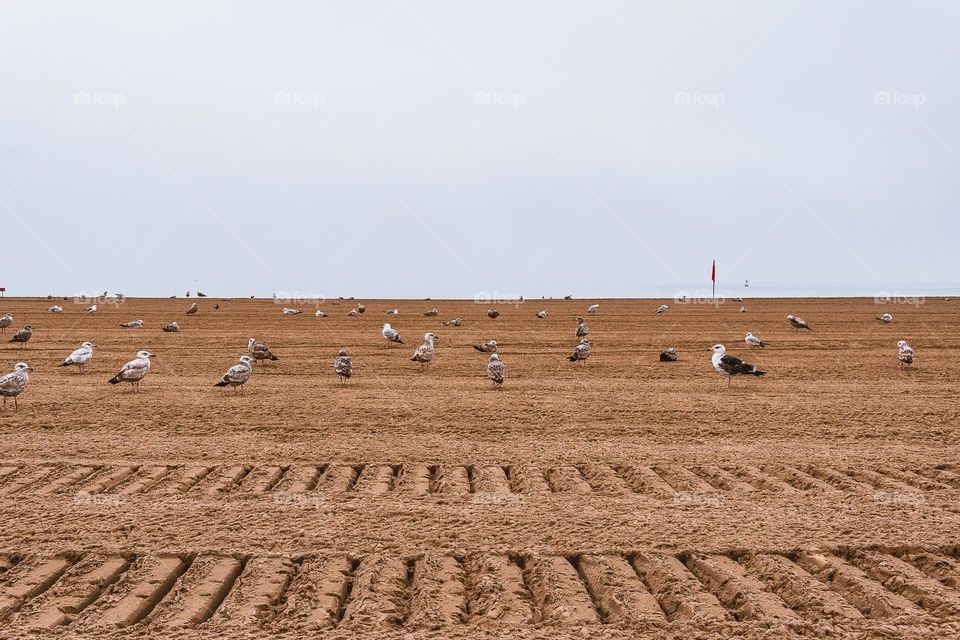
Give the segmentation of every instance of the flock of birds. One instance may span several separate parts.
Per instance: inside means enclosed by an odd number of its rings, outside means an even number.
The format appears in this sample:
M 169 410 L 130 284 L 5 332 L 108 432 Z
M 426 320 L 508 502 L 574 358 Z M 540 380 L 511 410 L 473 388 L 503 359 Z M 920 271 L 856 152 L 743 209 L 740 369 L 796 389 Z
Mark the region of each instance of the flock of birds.
M 275 361 L 279 359 L 268 346 L 251 337 L 248 341 L 247 353 L 239 357 L 239 361 L 228 369 L 214 386 L 233 388 L 235 393 L 243 394 L 244 385 L 251 379 L 254 364 L 260 361 Z M 727 353 L 724 344 L 717 344 L 710 348 L 712 365 L 717 372 L 726 377 L 728 388 L 733 377 L 740 375 L 760 377 L 766 374 L 755 366 Z M 138 393 L 141 381 L 150 373 L 152 353 L 142 349 L 109 380 L 109 384 L 129 383 L 133 392 Z M 0 395 L 6 408 L 8 398 L 14 399 L 14 409 L 19 410 L 18 397 L 26 389 L 32 369 L 26 362 L 18 362 L 11 373 L 0 376 Z M 486 367 L 486 375 L 496 389 L 503 385 L 506 375 L 506 366 L 499 356 L 496 339 L 472 346 L 479 352 L 490 354 Z M 588 337 L 590 330 L 583 317 L 576 317 L 575 336 L 580 339 L 567 359 L 571 362 L 586 363 L 592 354 L 592 343 Z M 60 367 L 76 367 L 81 374 L 93 358 L 95 344 L 86 340 L 64 359 Z M 433 361 L 436 353 L 435 344 L 440 338 L 428 331 L 410 359 L 424 369 Z M 334 371 L 343 384 L 353 376 L 352 360 L 347 349 L 339 349 L 333 364 Z M 897 342 L 900 366 L 912 365 L 915 351 L 905 340 Z M 381 333 L 388 346 L 404 343 L 398 330 L 389 323 L 383 323 Z M 18 344 L 22 348 L 33 337 L 33 326 L 27 325 L 14 333 L 9 342 Z M 786 321 L 797 331 L 814 331 L 801 317 L 787 314 Z M 765 348 L 768 344 L 749 331 L 743 339 L 748 348 Z M 660 353 L 660 362 L 671 362 L 680 359 L 676 347 L 669 347 Z M 5 313 L 0 319 L 0 333 L 13 324 L 13 314 Z M 146 325 L 138 319 L 120 323 L 122 328 L 141 329 Z M 161 327 L 164 332 L 179 332 L 179 325 L 175 321 Z M 352 316 L 365 313 L 365 305 L 359 304 L 347 313 Z M 875 319 L 887 324 L 894 320 L 891 314 L 885 313 Z M 462 318 L 443 321 L 444 326 L 461 326 Z M 301 310 L 283 307 L 282 315 L 298 315 Z M 591 304 L 586 311 L 592 315 L 599 312 L 599 304 Z M 185 312 L 189 315 L 196 314 L 200 306 L 194 303 Z M 439 316 L 439 311 L 435 307 L 422 315 L 429 317 Z M 47 310 L 52 313 L 62 313 L 62 307 L 56 304 Z M 662 305 L 654 312 L 661 315 L 669 310 L 669 305 Z M 491 309 L 486 313 L 492 320 L 499 316 L 498 311 Z M 536 313 L 537 318 L 546 318 L 549 314 L 546 309 Z M 84 309 L 88 313 L 97 313 L 95 304 Z M 399 315 L 399 309 L 386 310 L 386 315 Z M 326 313 L 316 310 L 317 317 L 325 317 Z

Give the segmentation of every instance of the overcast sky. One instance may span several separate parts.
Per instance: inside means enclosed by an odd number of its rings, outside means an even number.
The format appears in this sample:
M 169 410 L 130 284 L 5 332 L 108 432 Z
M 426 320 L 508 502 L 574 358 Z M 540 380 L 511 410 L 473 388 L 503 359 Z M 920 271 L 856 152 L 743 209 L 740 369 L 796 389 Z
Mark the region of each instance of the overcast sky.
M 941 286 L 960 292 L 960 120 L 960 4 L 948 0 L 917 3 L 864 1 L 640 2 L 635 0 L 462 2 L 407 0 L 316 2 L 175 1 L 149 3 L 0 0 L 0 192 L 5 263 L 0 283 L 15 295 L 111 290 L 134 295 L 168 295 L 198 288 L 214 295 L 294 293 L 375 297 L 472 297 L 479 293 L 541 295 L 639 295 L 709 287 L 709 263 L 716 257 L 721 286 L 788 287 L 826 293 L 861 287 L 865 292 Z

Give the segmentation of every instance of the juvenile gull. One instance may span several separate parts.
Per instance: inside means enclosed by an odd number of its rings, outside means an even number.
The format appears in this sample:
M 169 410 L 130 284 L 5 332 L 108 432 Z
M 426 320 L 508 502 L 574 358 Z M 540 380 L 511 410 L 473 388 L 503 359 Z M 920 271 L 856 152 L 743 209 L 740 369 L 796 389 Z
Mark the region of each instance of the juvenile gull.
M 893 316 L 889 313 L 885 313 L 880 316 L 877 317 L 877 320 L 884 323 L 891 323 L 893 319 Z
M 723 344 L 718 344 L 711 348 L 713 354 L 711 359 L 714 367 L 718 373 L 727 376 L 727 387 L 729 387 L 732 377 L 738 375 L 751 375 L 759 377 L 765 375 L 765 372 L 757 370 L 755 366 L 744 362 L 738 358 L 726 354 L 725 348 Z
M 357 309 L 359 312 L 359 313 L 363 314 L 365 311 L 365 305 L 363 304 L 358 304 Z
M 898 343 L 898 357 L 901 363 L 901 366 L 906 365 L 910 365 L 913 363 L 914 351 L 912 347 L 904 340 L 900 340 Z
M 745 313 L 747 312 L 747 308 L 745 306 L 741 306 L 739 310 L 740 313 Z
M 93 356 L 93 350 L 94 344 L 88 341 L 82 343 L 80 347 L 75 350 L 61 363 L 60 367 L 73 366 L 77 366 L 80 373 L 83 373 L 85 365 L 90 362 Z
M 486 353 L 495 353 L 497 350 L 497 344 L 496 340 L 489 340 L 488 342 L 478 345 L 474 345 L 474 349 Z
M 656 314 L 660 314 L 665 313 L 668 309 L 669 311 L 669 306 L 665 304 L 662 304 L 657 308 L 655 312 Z
M 388 315 L 398 315 L 400 311 L 396 308 L 391 308 L 386 311 L 387 316 Z
M 275 361 L 280 358 L 276 357 L 265 344 L 257 342 L 255 338 L 251 337 L 248 341 L 248 353 L 256 360 L 268 360 Z
M 346 314 L 351 317 L 355 317 L 359 315 L 360 311 L 356 308 L 353 308 Z
M 186 314 L 191 315 L 197 313 L 197 312 L 199 308 L 197 303 L 192 303 L 191 305 L 186 312 Z
M 352 375 L 352 361 L 346 349 L 340 349 L 334 362 L 334 370 L 344 384 Z
M 678 360 L 679 356 L 676 347 L 670 347 L 661 352 L 658 359 L 662 362 L 673 362 Z
M 319 309 L 315 311 L 315 317 L 327 317 L 327 314 Z
M 27 363 L 19 362 L 14 366 L 14 371 L 0 377 L 0 394 L 3 398 L 4 403 L 4 407 L 6 407 L 8 397 L 14 398 L 15 407 L 15 411 L 19 411 L 18 397 L 25 389 L 29 380 L 29 373 L 34 370 Z
M 812 329 L 805 321 L 798 317 L 792 315 L 788 315 L 787 320 L 795 329 L 797 331 L 804 329 L 812 331 Z
M 586 337 L 589 333 L 589 329 L 587 325 L 582 317 L 577 317 L 576 320 L 577 324 L 576 331 L 576 336 L 580 338 Z
M 567 359 L 572 362 L 580 361 L 584 363 L 590 356 L 592 352 L 591 348 L 592 344 L 589 339 L 583 338 L 575 348 L 572 354 Z
M 541 310 L 536 314 L 538 318 L 543 319 L 548 317 L 549 313 L 547 310 Z
M 98 308 L 96 304 L 93 304 L 85 309 L 85 312 L 89 314 L 96 313 L 97 309 Z
M 59 305 L 53 305 L 47 310 L 51 313 L 62 313 L 63 311 L 63 307 Z
M 9 342 L 12 343 L 18 343 L 21 347 L 32 338 L 33 330 L 32 325 L 27 325 L 23 328 L 15 333 Z
M 748 346 L 753 347 L 758 347 L 763 348 L 767 345 L 764 342 L 750 332 L 748 332 L 745 337 L 745 341 Z
M 282 315 L 288 316 L 300 314 L 301 310 L 293 308 L 289 308 L 285 307 L 282 310 Z
M 487 312 L 487 316 L 491 318 L 491 319 L 495 319 L 500 315 L 499 311 L 498 311 L 494 309 L 489 309 Z
M 180 330 L 178 323 L 174 321 L 170 323 L 162 326 L 162 330 L 165 332 L 179 332 Z
M 422 368 L 430 363 L 435 355 L 434 341 L 439 338 L 430 332 L 427 332 L 424 336 L 424 343 L 416 349 L 411 360 L 412 361 L 420 363 Z
M 390 323 L 385 323 L 382 328 L 382 335 L 385 340 L 389 343 L 396 343 L 403 344 L 398 331 L 391 327 Z
M 494 353 L 490 357 L 489 361 L 486 368 L 487 377 L 492 381 L 495 387 L 499 387 L 503 384 L 505 376 L 505 366 L 498 354 Z
M 444 326 L 454 326 L 458 327 L 462 325 L 462 320 L 460 317 L 450 320 L 443 321 Z
M 588 308 L 587 310 L 589 314 L 596 314 L 599 310 L 599 304 L 591 304 Z
M 13 315 L 8 312 L 1 316 L 0 317 L 0 332 L 5 332 L 6 328 L 12 325 L 13 321 Z
M 144 322 L 141 318 L 136 320 L 134 320 L 122 323 L 118 326 L 125 328 L 144 328 Z
M 434 317 L 439 315 L 439 310 L 435 307 L 430 310 L 424 313 L 423 315 L 429 317 Z
M 151 364 L 150 359 L 155 354 L 141 349 L 137 354 L 135 359 L 125 364 L 115 376 L 108 381 L 109 384 L 117 384 L 123 382 L 129 382 L 135 393 L 139 393 L 139 384 L 150 371 Z
M 244 386 L 249 379 L 252 373 L 253 358 L 248 355 L 241 355 L 238 363 L 229 368 L 219 381 L 213 386 L 220 387 L 232 386 L 236 394 L 238 387 L 241 394 L 244 392 Z

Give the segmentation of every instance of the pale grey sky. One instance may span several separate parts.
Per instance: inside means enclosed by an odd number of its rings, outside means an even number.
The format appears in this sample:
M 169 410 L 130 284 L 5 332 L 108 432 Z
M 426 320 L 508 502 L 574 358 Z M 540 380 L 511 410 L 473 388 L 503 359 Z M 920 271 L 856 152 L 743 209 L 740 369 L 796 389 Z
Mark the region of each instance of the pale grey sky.
M 268 294 L 277 291 L 319 295 L 471 297 L 479 292 L 536 295 L 640 295 L 707 288 L 710 260 L 717 258 L 721 284 L 827 292 L 854 285 L 865 292 L 931 287 L 960 291 L 960 224 L 957 220 L 960 161 L 960 4 L 946 0 L 917 3 L 864 1 L 642 2 L 627 0 L 513 2 L 396 0 L 353 2 L 170 1 L 153 3 L 0 0 L 0 211 L 7 243 L 1 284 L 13 295 L 107 291 L 163 296 L 198 288 L 216 295 Z

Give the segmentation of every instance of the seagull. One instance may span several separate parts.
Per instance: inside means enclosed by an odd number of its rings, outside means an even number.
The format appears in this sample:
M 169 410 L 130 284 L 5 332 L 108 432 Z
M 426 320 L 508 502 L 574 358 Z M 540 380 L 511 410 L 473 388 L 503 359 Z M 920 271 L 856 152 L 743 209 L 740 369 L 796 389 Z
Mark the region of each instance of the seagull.
M 27 363 L 19 362 L 14 366 L 14 371 L 0 377 L 0 396 L 2 396 L 4 401 L 4 407 L 6 407 L 8 397 L 13 397 L 15 404 L 15 411 L 19 411 L 18 397 L 25 389 L 29 380 L 28 374 L 34 370 Z
M 676 347 L 670 347 L 661 352 L 658 359 L 662 362 L 673 362 L 678 360 L 679 356 Z
M 564 298 L 564 300 L 571 300 L 573 299 L 572 295 L 565 295 Z
M 744 362 L 738 358 L 727 354 L 724 345 L 718 344 L 710 349 L 713 351 L 712 362 L 715 369 L 720 373 L 727 376 L 727 387 L 729 387 L 731 378 L 736 375 L 747 374 L 759 377 L 765 375 L 765 372 L 757 370 L 755 366 Z
M 248 353 L 256 360 L 268 360 L 275 361 L 279 359 L 278 357 L 273 354 L 267 346 L 267 345 L 257 342 L 255 338 L 251 337 L 248 341 Z
M 656 310 L 655 313 L 657 314 L 661 314 L 666 312 L 669 308 L 669 306 L 665 304 L 661 304 Z
M 396 343 L 403 344 L 398 331 L 391 327 L 390 323 L 385 323 L 382 328 L 382 335 L 384 339 L 388 342 L 388 346 L 390 342 Z
M 245 354 L 240 356 L 238 363 L 229 368 L 219 381 L 213 386 L 220 387 L 233 386 L 236 394 L 237 387 L 242 395 L 244 391 L 244 386 L 252 374 L 254 359 L 250 356 Z
M 139 383 L 149 373 L 151 365 L 150 359 L 155 354 L 141 349 L 137 354 L 135 359 L 125 364 L 115 376 L 108 381 L 109 384 L 117 384 L 123 382 L 129 382 L 135 393 L 139 393 Z
M 21 347 L 32 338 L 33 329 L 31 325 L 26 325 L 24 328 L 16 332 L 9 342 L 12 343 L 19 343 Z
M 206 294 L 199 291 L 196 292 L 197 297 L 204 298 L 208 296 Z
M 591 304 L 588 308 L 587 310 L 589 314 L 596 314 L 599 310 L 599 304 Z
M 576 320 L 577 324 L 576 331 L 576 336 L 580 338 L 586 337 L 589 333 L 589 329 L 587 325 L 582 317 L 577 317 Z
M 439 315 L 439 310 L 435 307 L 430 310 L 424 313 L 423 315 L 427 317 L 434 317 Z
M 912 347 L 904 340 L 900 340 L 898 343 L 898 356 L 902 366 L 905 365 L 910 365 L 913 363 L 914 351 Z
M 353 308 L 346 314 L 351 317 L 355 317 L 359 315 L 359 311 L 357 308 Z
M 191 305 L 186 312 L 186 314 L 191 315 L 197 313 L 197 312 L 199 308 L 197 303 L 192 303 Z
M 411 360 L 412 361 L 420 363 L 422 368 L 430 363 L 435 355 L 434 340 L 439 338 L 430 332 L 427 332 L 424 336 L 424 343 L 416 349 Z
M 453 319 L 451 320 L 443 321 L 444 326 L 454 326 L 458 327 L 462 325 L 462 319 L 458 317 L 458 318 Z
M 130 321 L 121 323 L 118 325 L 124 328 L 143 328 L 144 324 L 144 321 L 140 319 L 136 320 Z
M 96 313 L 97 309 L 98 308 L 96 304 L 93 304 L 85 309 L 85 312 L 89 314 Z
M 498 311 L 494 309 L 489 309 L 487 312 L 487 316 L 491 318 L 491 319 L 495 319 L 500 315 L 499 311 Z
M 505 376 L 505 366 L 498 354 L 494 353 L 490 357 L 489 361 L 486 368 L 487 377 L 493 382 L 495 388 L 499 388 L 503 384 Z
M 474 345 L 474 349 L 481 352 L 488 353 L 495 353 L 497 350 L 497 344 L 496 340 L 490 340 L 484 344 Z
M 396 308 L 391 308 L 386 311 L 387 316 L 388 315 L 398 315 L 400 311 Z
M 67 356 L 60 367 L 75 365 L 78 366 L 79 372 L 83 373 L 85 365 L 90 362 L 93 356 L 93 350 L 94 344 L 88 341 L 82 343 L 80 347 Z
M 5 332 L 6 328 L 12 325 L 13 319 L 13 315 L 8 312 L 1 316 L 0 317 L 0 332 Z
M 740 313 L 745 313 L 747 312 L 747 308 L 745 306 L 741 306 L 739 310 Z
M 543 319 L 548 317 L 549 313 L 547 310 L 541 310 L 536 314 L 538 318 L 539 318 Z
M 591 348 L 592 342 L 584 337 L 575 348 L 572 354 L 568 358 L 569 361 L 574 362 L 578 361 L 585 362 L 590 356 L 592 352 Z
M 327 314 L 319 309 L 315 311 L 315 317 L 327 317 Z
M 800 318 L 792 315 L 788 315 L 787 318 L 788 322 L 798 331 L 801 329 L 806 329 L 812 331 L 811 327 L 803 320 Z
M 293 308 L 289 308 L 285 307 L 282 310 L 282 315 L 290 316 L 300 314 L 301 310 Z
M 178 323 L 174 321 L 170 323 L 162 326 L 162 330 L 165 332 L 179 332 L 180 329 Z
M 365 305 L 363 304 L 358 304 L 357 308 L 359 312 L 361 314 L 365 312 Z
M 891 323 L 893 319 L 893 316 L 889 313 L 885 313 L 877 317 L 877 321 L 878 320 L 884 323 Z
M 346 349 L 340 349 L 334 362 L 334 370 L 344 384 L 352 375 L 352 361 Z
M 758 347 L 763 348 L 767 345 L 764 342 L 750 332 L 748 332 L 745 337 L 745 341 L 748 346 L 753 347 Z
M 62 313 L 63 311 L 63 307 L 59 305 L 53 305 L 47 310 L 51 313 Z

